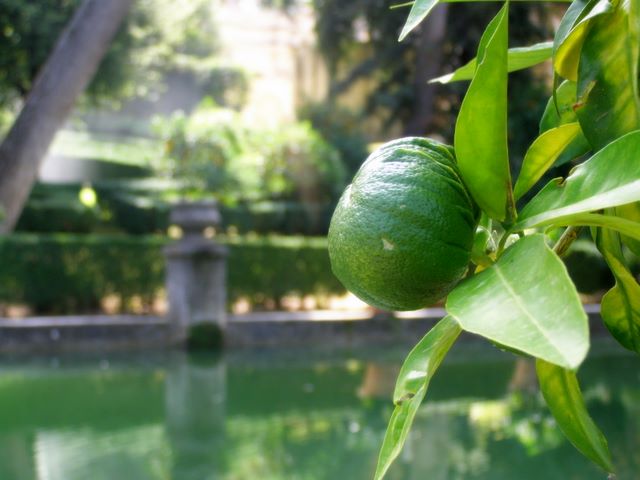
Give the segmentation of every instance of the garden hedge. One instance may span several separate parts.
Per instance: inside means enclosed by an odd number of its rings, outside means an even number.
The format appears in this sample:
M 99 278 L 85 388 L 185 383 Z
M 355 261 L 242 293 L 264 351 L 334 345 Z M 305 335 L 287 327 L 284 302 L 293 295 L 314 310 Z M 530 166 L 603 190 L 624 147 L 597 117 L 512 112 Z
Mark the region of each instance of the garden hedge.
M 115 295 L 122 300 L 123 309 L 127 310 L 130 300 L 136 297 L 149 305 L 164 286 L 164 263 L 162 248 L 170 240 L 159 236 L 89 235 L 73 235 L 69 234 L 47 235 L 17 234 L 0 238 L 0 302 L 8 304 L 27 304 L 37 313 L 55 313 L 60 314 L 99 311 L 101 299 L 108 295 Z M 309 295 L 342 294 L 345 290 L 331 273 L 326 247 L 326 241 L 322 238 L 288 237 L 228 237 L 219 240 L 229 246 L 228 277 L 229 302 L 244 298 L 257 305 L 271 304 L 278 305 L 283 296 L 290 294 Z
M 160 236 L 92 235 L 58 234 L 15 234 L 0 238 L 0 304 L 27 304 L 36 313 L 66 314 L 99 311 L 102 298 L 110 294 L 120 297 L 123 311 L 130 309 L 130 300 L 136 298 L 149 305 L 163 289 L 165 272 L 162 250 L 169 240 Z M 237 236 L 217 238 L 229 247 L 228 274 L 228 291 L 230 304 L 242 298 L 257 306 L 278 306 L 281 299 L 287 294 L 310 295 L 317 296 L 346 293 L 331 271 L 326 248 L 326 239 L 319 237 Z M 580 240 L 566 260 L 571 274 L 582 292 L 592 292 L 605 289 L 613 281 L 603 273 L 603 261 L 598 253 L 584 247 Z

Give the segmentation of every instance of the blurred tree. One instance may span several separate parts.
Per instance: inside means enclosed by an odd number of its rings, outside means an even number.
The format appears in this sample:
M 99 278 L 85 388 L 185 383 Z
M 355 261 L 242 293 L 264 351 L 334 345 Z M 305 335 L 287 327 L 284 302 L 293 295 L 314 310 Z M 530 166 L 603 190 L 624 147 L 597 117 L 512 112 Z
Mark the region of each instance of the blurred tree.
M 375 84 L 368 97 L 365 108 L 366 114 L 382 116 L 387 127 L 396 122 L 402 123 L 404 134 L 425 134 L 431 126 L 435 88 L 425 81 L 440 70 L 440 57 L 447 19 L 447 5 L 441 5 L 423 24 L 418 33 L 412 35 L 402 42 L 395 41 L 406 18 L 406 9 L 389 10 L 389 0 L 356 0 L 345 4 L 339 0 L 313 0 L 318 15 L 316 27 L 320 48 L 327 61 L 331 77 L 330 96 L 331 101 L 347 92 L 361 79 Z
M 215 69 L 212 58 L 217 52 L 219 45 L 210 2 L 206 0 L 195 0 L 177 3 L 169 0 L 137 0 L 123 24 L 100 65 L 98 72 L 87 89 L 87 98 L 95 102 L 106 101 L 120 101 L 131 96 L 145 96 L 161 87 L 161 75 L 171 70 L 203 72 Z M 0 106 L 11 106 L 28 93 L 38 72 L 49 54 L 52 46 L 82 0 L 43 0 L 38 2 L 19 0 L 1 0 L 0 8 Z
M 355 0 L 346 3 L 339 0 L 314 0 L 317 17 L 316 27 L 319 46 L 328 64 L 331 79 L 330 100 L 334 101 L 342 95 L 348 94 L 358 81 L 365 80 L 369 90 L 364 109 L 365 115 L 382 118 L 383 131 L 398 121 L 404 134 L 425 134 L 435 130 L 449 136 L 452 132 L 454 115 L 459 107 L 461 96 L 468 86 L 467 82 L 444 86 L 426 84 L 429 79 L 457 68 L 475 56 L 482 29 L 495 13 L 496 5 L 479 3 L 450 5 L 441 4 L 420 28 L 401 42 L 396 41 L 407 16 L 407 8 L 388 9 L 394 3 L 387 0 Z M 522 26 L 512 32 L 510 42 L 513 47 L 551 39 L 550 19 L 556 8 L 543 4 L 514 5 L 509 11 L 513 21 Z M 514 140 L 519 141 L 530 132 L 538 129 L 526 111 L 518 111 L 512 124 Z M 529 81 L 531 72 L 518 74 L 528 82 L 513 82 L 527 89 L 536 88 L 542 96 L 545 89 Z M 537 97 L 519 91 L 519 98 L 528 98 L 533 103 Z M 448 9 L 455 8 L 455 15 L 448 15 Z
M 113 0 L 106 2 L 99 0 L 85 0 L 77 10 L 72 19 L 61 35 L 43 67 L 36 78 L 20 113 L 0 147 L 0 203 L 4 217 L 0 226 L 0 233 L 6 233 L 12 230 L 36 178 L 40 164 L 56 132 L 68 117 L 77 98 L 89 83 L 117 30 L 134 0 Z

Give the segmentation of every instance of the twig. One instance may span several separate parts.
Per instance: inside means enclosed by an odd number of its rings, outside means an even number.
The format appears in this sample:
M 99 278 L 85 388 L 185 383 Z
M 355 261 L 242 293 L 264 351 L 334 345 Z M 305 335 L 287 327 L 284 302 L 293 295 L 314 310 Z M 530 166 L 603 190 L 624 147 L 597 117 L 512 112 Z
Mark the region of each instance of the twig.
M 556 254 L 561 257 L 567 253 L 568 249 L 572 243 L 576 240 L 581 231 L 583 227 L 581 226 L 569 226 L 565 230 L 553 249 Z

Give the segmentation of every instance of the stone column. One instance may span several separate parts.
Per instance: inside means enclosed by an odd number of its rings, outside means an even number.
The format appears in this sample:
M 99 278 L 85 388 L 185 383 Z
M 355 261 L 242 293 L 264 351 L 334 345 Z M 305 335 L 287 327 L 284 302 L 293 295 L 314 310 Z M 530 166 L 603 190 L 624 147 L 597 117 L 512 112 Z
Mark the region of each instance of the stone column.
M 226 321 L 226 264 L 227 248 L 215 242 L 213 238 L 205 236 L 205 229 L 219 227 L 221 218 L 215 201 L 202 201 L 198 202 L 176 204 L 171 211 L 171 223 L 181 228 L 183 235 L 179 240 L 165 248 L 166 266 L 166 286 L 169 303 L 169 318 L 174 328 L 175 339 L 180 342 L 204 340 L 205 343 L 216 343 L 221 340 Z

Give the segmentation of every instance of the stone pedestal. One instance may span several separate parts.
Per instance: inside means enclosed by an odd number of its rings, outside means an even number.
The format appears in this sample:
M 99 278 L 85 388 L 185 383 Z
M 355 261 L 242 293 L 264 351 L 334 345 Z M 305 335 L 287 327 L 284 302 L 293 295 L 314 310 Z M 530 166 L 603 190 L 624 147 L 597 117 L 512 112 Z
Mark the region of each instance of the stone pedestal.
M 194 331 L 223 333 L 226 321 L 226 263 L 227 249 L 205 235 L 205 229 L 219 227 L 221 218 L 215 200 L 205 202 L 181 203 L 174 206 L 171 213 L 171 223 L 181 228 L 183 235 L 177 242 L 165 248 L 166 266 L 166 285 L 169 304 L 169 318 L 174 328 L 176 340 L 185 342 Z

